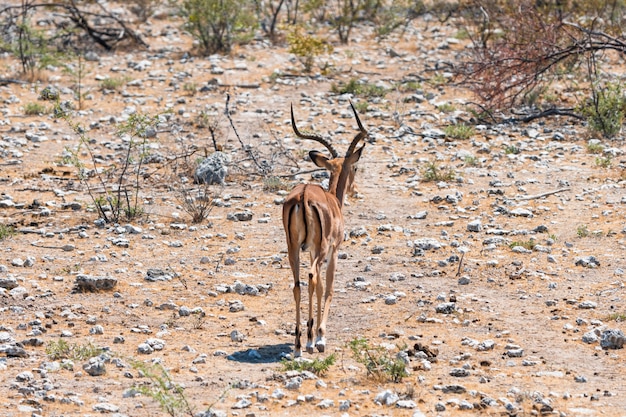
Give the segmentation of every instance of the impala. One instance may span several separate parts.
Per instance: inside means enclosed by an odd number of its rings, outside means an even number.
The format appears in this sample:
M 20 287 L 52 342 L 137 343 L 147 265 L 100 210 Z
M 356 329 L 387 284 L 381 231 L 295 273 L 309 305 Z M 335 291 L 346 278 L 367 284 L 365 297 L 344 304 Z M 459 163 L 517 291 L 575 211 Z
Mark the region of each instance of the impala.
M 313 340 L 314 323 L 313 316 L 313 294 L 317 299 L 317 325 L 315 347 L 320 352 L 324 352 L 326 344 L 325 334 L 326 324 L 333 295 L 333 286 L 338 249 L 344 238 L 344 222 L 342 211 L 344 196 L 350 183 L 354 179 L 355 165 L 361 156 L 365 144 L 356 149 L 359 142 L 367 137 L 367 132 L 362 125 L 354 106 L 350 103 L 358 125 L 359 131 L 349 146 L 344 157 L 340 157 L 329 141 L 316 134 L 303 134 L 297 129 L 292 106 L 291 111 L 292 128 L 298 137 L 316 141 L 325 146 L 331 154 L 331 159 L 316 151 L 309 151 L 310 159 L 319 167 L 327 169 L 330 173 L 328 191 L 316 184 L 298 184 L 287 197 L 283 206 L 283 223 L 286 235 L 289 261 L 294 280 L 293 294 L 296 306 L 296 323 L 294 357 L 301 357 L 301 324 L 300 307 L 301 297 L 300 274 L 300 251 L 309 251 L 311 259 L 308 288 L 309 297 L 306 351 L 312 354 L 314 349 Z M 325 288 L 321 281 L 320 270 L 325 259 L 327 262 Z

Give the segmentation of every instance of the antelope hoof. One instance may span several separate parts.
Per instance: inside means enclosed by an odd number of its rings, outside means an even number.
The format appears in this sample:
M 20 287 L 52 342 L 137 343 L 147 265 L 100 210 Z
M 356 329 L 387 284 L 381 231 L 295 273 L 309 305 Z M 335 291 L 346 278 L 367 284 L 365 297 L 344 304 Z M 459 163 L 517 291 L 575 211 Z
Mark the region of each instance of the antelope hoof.
M 314 353 L 314 347 L 312 343 L 313 342 L 308 342 L 306 346 L 306 351 L 310 354 Z
M 294 350 L 294 358 L 298 358 L 302 356 L 302 354 L 301 350 L 297 349 L 299 350 Z
M 318 351 L 322 353 L 325 351 L 326 343 L 325 339 L 323 338 L 318 338 L 318 339 L 316 342 L 316 347 Z

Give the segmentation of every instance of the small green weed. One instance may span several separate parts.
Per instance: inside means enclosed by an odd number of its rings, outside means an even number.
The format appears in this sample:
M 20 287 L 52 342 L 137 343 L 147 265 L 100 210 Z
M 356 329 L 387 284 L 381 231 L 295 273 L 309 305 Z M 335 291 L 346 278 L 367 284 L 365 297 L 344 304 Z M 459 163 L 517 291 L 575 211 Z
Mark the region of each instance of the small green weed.
M 384 87 L 369 83 L 362 82 L 355 78 L 351 78 L 347 83 L 339 84 L 332 84 L 331 91 L 336 94 L 352 94 L 356 96 L 367 98 L 382 98 L 387 94 L 387 90 Z
M 336 355 L 332 354 L 323 359 L 318 359 L 310 360 L 302 358 L 291 360 L 283 359 L 281 362 L 284 371 L 308 371 L 320 376 L 325 375 L 330 367 L 336 362 Z
M 130 77 L 110 77 L 105 79 L 100 82 L 100 88 L 103 90 L 107 90 L 118 91 L 130 81 Z
M 587 152 L 591 154 L 600 154 L 604 151 L 604 146 L 602 144 L 595 142 L 591 143 L 587 143 Z
M 472 156 L 468 155 L 469 156 L 465 156 L 463 161 L 466 166 L 475 167 L 480 165 L 480 160 L 476 156 Z
M 46 355 L 52 360 L 66 359 L 77 360 L 85 360 L 97 356 L 105 350 L 94 345 L 90 342 L 82 345 L 76 344 L 70 344 L 62 338 L 57 341 L 51 341 L 46 347 Z
M 599 133 L 608 138 L 616 136 L 620 132 L 626 109 L 626 99 L 619 83 L 607 83 L 605 84 L 597 83 L 592 84 L 592 97 L 580 106 L 578 110 L 586 119 L 589 129 L 592 133 Z
M 605 157 L 596 157 L 595 160 L 595 165 L 602 168 L 608 168 L 610 167 L 612 163 L 612 159 L 609 155 Z
M 454 180 L 455 176 L 454 172 L 451 168 L 445 169 L 440 168 L 435 162 L 428 162 L 422 173 L 422 179 L 427 182 L 442 181 L 450 181 Z
M 17 234 L 17 233 L 14 227 L 10 225 L 0 224 L 0 241 L 7 239 Z
M 276 176 L 269 176 L 264 178 L 263 183 L 263 190 L 269 192 L 275 192 L 281 190 L 286 190 L 291 186 L 280 177 Z
M 609 315 L 606 319 L 606 321 L 612 321 L 621 322 L 625 322 L 626 320 L 626 312 L 617 313 L 617 312 Z
M 532 250 L 536 245 L 536 241 L 532 238 L 527 241 L 518 241 L 512 242 L 509 246 L 511 249 L 517 246 L 520 246 L 526 248 L 524 249 Z
M 473 126 L 462 124 L 454 124 L 445 127 L 444 131 L 447 136 L 454 139 L 463 140 L 469 139 L 471 137 L 475 134 L 475 130 Z
M 504 150 L 506 155 L 511 154 L 518 155 L 521 151 L 517 146 L 513 145 L 507 145 Z
M 187 94 L 191 96 L 195 95 L 198 89 L 197 84 L 193 82 L 185 82 L 183 86 L 183 91 Z
M 401 359 L 393 356 L 388 350 L 383 347 L 372 347 L 365 338 L 356 338 L 349 342 L 348 345 L 354 359 L 359 363 L 365 366 L 367 371 L 368 376 L 370 376 L 381 382 L 391 381 L 394 382 L 401 382 L 404 377 L 408 376 L 406 369 L 406 363 Z
M 588 237 L 590 234 L 587 225 L 579 225 L 577 228 L 576 232 L 578 237 L 581 238 Z
M 442 103 L 444 104 L 437 105 L 437 109 L 441 112 L 446 113 L 450 113 L 455 111 L 456 109 L 456 107 L 451 103 Z
M 302 64 L 306 73 L 311 72 L 316 58 L 325 53 L 331 53 L 333 50 L 332 46 L 324 40 L 315 36 L 307 34 L 300 26 L 292 26 L 287 35 L 287 41 L 289 45 L 289 52 L 294 54 Z
M 138 370 L 143 377 L 149 379 L 150 384 L 144 385 L 136 385 L 134 389 L 146 397 L 151 398 L 159 404 L 162 410 L 172 417 L 183 415 L 193 416 L 195 414 L 184 393 L 184 388 L 172 380 L 168 371 L 159 363 L 150 364 L 150 365 L 138 361 L 134 361 L 130 363 L 134 369 Z
M 45 105 L 36 102 L 33 102 L 25 104 L 24 109 L 24 114 L 29 116 L 45 114 L 49 112 Z
M 418 90 L 422 89 L 422 85 L 420 82 L 416 81 L 407 81 L 409 82 L 404 82 L 400 84 L 396 87 L 398 91 L 403 93 L 410 92 L 414 92 Z

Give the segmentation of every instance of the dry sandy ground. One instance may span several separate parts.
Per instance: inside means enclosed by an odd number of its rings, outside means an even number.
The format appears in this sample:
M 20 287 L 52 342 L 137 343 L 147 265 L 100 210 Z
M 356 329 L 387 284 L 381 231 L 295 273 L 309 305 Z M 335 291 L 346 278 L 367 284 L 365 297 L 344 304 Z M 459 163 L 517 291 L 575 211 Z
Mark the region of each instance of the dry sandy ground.
M 16 277 L 22 291 L 1 293 L 2 331 L 19 343 L 36 336 L 44 345 L 26 347 L 27 357 L 0 357 L 2 415 L 81 416 L 99 414 L 97 403 L 113 405 L 108 412 L 131 416 L 158 414 L 158 405 L 147 397 L 126 395 L 135 384 L 147 384 L 129 362 L 160 360 L 196 412 L 212 407 L 228 415 L 252 416 L 277 415 L 525 415 L 626 416 L 625 350 L 602 350 L 598 343 L 583 343 L 582 336 L 594 329 L 625 329 L 615 314 L 625 315 L 624 272 L 626 268 L 626 213 L 623 140 L 602 143 L 616 152 L 611 168 L 598 167 L 595 155 L 588 152 L 584 126 L 569 119 L 549 119 L 536 124 L 479 128 L 471 140 L 428 139 L 428 129 L 443 129 L 453 118 L 470 119 L 463 106 L 468 92 L 427 81 L 445 74 L 436 63 L 454 62 L 463 45 L 445 41 L 454 34 L 453 28 L 419 20 L 403 35 L 377 44 L 367 28 L 358 29 L 350 46 L 337 45 L 331 59 L 336 71 L 329 77 L 270 76 L 276 71 L 298 73 L 298 64 L 283 46 L 250 45 L 228 57 L 181 59 L 190 39 L 175 29 L 180 22 L 156 22 L 151 51 L 102 55 L 99 63 L 88 62 L 89 73 L 85 85 L 91 97 L 74 119 L 82 124 L 101 123 L 87 132 L 101 155 L 118 155 L 111 144 L 121 143 L 108 120 L 131 105 L 150 115 L 170 106 L 183 133 L 162 130 L 154 141 L 159 152 L 172 156 L 182 137 L 200 147 L 211 147 L 209 132 L 192 124 L 202 110 L 220 121 L 220 140 L 235 161 L 224 189 L 214 188 L 224 204 L 212 210 L 208 224 L 192 225 L 164 168 L 157 167 L 141 189 L 147 217 L 130 222 L 140 233 L 130 234 L 123 226 L 96 227 L 90 200 L 72 167 L 61 165 L 63 149 L 78 142 L 65 123 L 47 115 L 23 117 L 23 105 L 36 101 L 40 90 L 49 83 L 63 89 L 73 82 L 60 71 L 48 72 L 48 82 L 2 87 L 3 113 L 0 191 L 22 206 L 0 209 L 2 224 L 13 224 L 23 232 L 1 242 L 3 277 Z M 344 211 L 347 232 L 354 232 L 342 246 L 328 331 L 328 349 L 338 360 L 321 382 L 305 379 L 299 389 L 289 390 L 279 359 L 293 348 L 294 307 L 279 204 L 285 193 L 264 190 L 264 181 L 242 165 L 251 164 L 222 114 L 226 93 L 232 94 L 232 116 L 243 142 L 270 153 L 277 141 L 294 154 L 302 171 L 314 168 L 301 156 L 315 145 L 294 140 L 288 117 L 289 103 L 294 103 L 303 128 L 314 127 L 344 148 L 356 131 L 346 98 L 331 93 L 331 85 L 354 77 L 385 85 L 422 77 L 423 102 L 408 101 L 417 91 L 391 90 L 384 99 L 372 100 L 361 118 L 371 134 L 357 175 L 359 197 L 349 199 Z M 399 383 L 373 381 L 345 346 L 359 336 L 396 354 L 397 346 L 421 344 L 439 352 L 430 365 L 411 357 L 411 374 Z M 90 377 L 79 360 L 72 369 L 45 369 L 47 344 L 57 343 L 63 334 L 69 344 L 107 346 L 121 362 L 107 362 L 105 375 Z M 115 290 L 95 293 L 72 293 L 77 273 L 117 278 Z M 98 88 L 98 76 L 122 76 L 135 80 L 120 92 L 105 94 Z M 220 286 L 238 282 L 269 287 L 269 291 L 256 296 L 219 292 Z M 415 402 L 416 409 L 375 403 L 375 396 L 387 389 Z M 427 182 L 422 174 L 429 163 L 455 171 L 456 180 Z M 149 268 L 171 269 L 178 276 L 165 283 L 144 280 Z M 220 87 L 191 95 L 182 90 L 185 82 L 202 86 L 217 77 Z M 152 337 L 165 341 L 165 349 L 145 355 L 137 347 Z M 433 238 L 442 247 L 415 254 L 415 240 Z M 508 244 L 533 240 L 539 245 L 529 252 L 514 252 Z M 229 221 L 229 214 L 249 210 L 254 214 L 250 221 Z M 207 316 L 180 316 L 179 307 L 201 308 Z M 595 269 L 575 264 L 589 255 L 600 261 Z M 126 62 L 150 61 L 145 72 L 129 69 Z M 436 312 L 437 305 L 455 302 L 450 315 Z M 4 57 L 3 72 L 9 76 L 16 63 Z M 46 141 L 27 140 L 29 131 L 46 136 Z M 457 110 L 443 113 L 436 105 L 452 103 Z M 235 299 L 243 302 L 244 311 L 229 311 Z M 288 175 L 290 167 L 277 165 L 275 174 Z M 245 398 L 251 403 L 243 409 L 231 408 Z M 243 334 L 243 342 L 230 339 L 233 330 Z M 493 349 L 480 350 L 479 343 L 493 341 Z M 479 231 L 467 230 L 473 221 L 481 221 Z M 51 211 L 44 217 L 35 199 Z M 334 400 L 332 407 L 321 408 L 322 400 Z M 18 263 L 30 257 L 35 261 L 30 267 Z M 513 145 L 521 150 L 517 155 L 505 152 Z M 63 203 L 80 202 L 78 211 Z M 118 239 L 127 239 L 128 247 L 117 246 Z M 585 225 L 590 235 L 578 236 Z M 91 333 L 100 324 L 103 334 Z M 72 252 L 59 249 L 70 243 Z

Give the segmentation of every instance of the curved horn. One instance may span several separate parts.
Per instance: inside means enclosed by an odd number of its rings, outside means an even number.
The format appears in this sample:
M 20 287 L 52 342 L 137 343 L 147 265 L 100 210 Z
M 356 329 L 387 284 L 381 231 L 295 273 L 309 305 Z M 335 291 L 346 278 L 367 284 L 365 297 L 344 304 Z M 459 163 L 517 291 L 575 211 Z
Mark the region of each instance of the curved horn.
M 326 147 L 332 156 L 332 158 L 336 158 L 340 155 L 329 142 L 319 135 L 315 134 L 302 134 L 297 128 L 294 116 L 293 108 L 293 104 L 291 104 L 291 116 L 292 126 L 295 134 L 299 137 L 303 139 L 314 140 Z
M 350 104 L 353 111 L 360 131 L 355 137 L 351 143 L 346 153 L 346 157 L 350 156 L 354 151 L 359 142 L 367 137 L 368 133 L 366 129 L 363 126 L 360 120 L 356 110 L 351 100 Z

